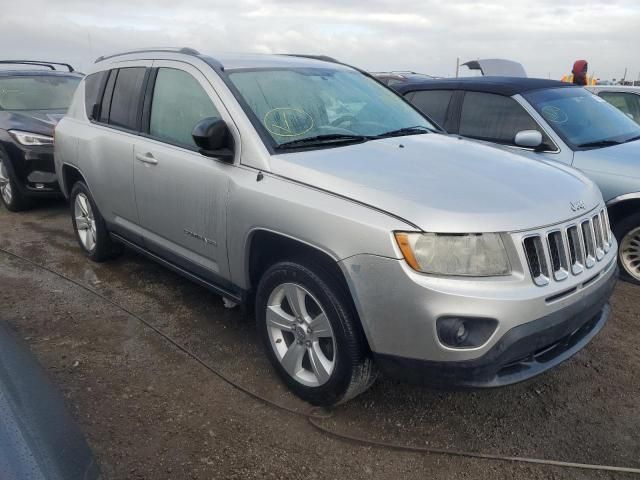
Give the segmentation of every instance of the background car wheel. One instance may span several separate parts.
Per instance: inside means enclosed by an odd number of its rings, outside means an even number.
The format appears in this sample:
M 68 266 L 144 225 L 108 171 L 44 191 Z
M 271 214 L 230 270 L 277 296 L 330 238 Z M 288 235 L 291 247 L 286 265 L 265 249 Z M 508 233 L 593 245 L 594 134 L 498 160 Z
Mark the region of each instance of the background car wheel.
M 614 233 L 619 244 L 618 257 L 618 262 L 620 269 L 622 279 L 640 285 L 640 214 L 636 214 L 624 219 L 614 226 Z
M 293 392 L 303 399 L 315 405 L 328 406 L 346 401 L 365 391 L 374 382 L 377 372 L 359 325 L 356 315 L 339 283 L 319 266 L 307 266 L 293 262 L 280 262 L 269 268 L 260 280 L 256 297 L 256 317 L 258 329 L 270 360 L 281 377 Z
M 102 262 L 114 256 L 119 250 L 119 246 L 114 244 L 111 239 L 105 223 L 96 206 L 86 185 L 82 182 L 77 182 L 72 189 L 70 197 L 70 205 L 73 227 L 80 246 L 86 256 L 96 262 Z
M 25 197 L 21 193 L 17 188 L 14 180 L 9 172 L 10 171 L 0 155 L 0 198 L 5 206 L 9 211 L 16 212 L 25 210 L 30 207 L 29 199 Z

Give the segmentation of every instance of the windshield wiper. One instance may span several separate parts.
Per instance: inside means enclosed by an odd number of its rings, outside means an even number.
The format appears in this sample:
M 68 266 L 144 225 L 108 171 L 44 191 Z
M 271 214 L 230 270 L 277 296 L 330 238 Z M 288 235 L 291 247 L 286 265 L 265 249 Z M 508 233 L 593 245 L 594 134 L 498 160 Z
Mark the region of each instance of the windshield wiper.
M 598 141 L 590 142 L 582 144 L 576 145 L 581 148 L 598 147 L 605 147 L 610 146 L 619 145 L 624 142 L 622 142 L 615 140 L 600 140 Z
M 320 146 L 329 144 L 342 143 L 353 143 L 362 142 L 370 139 L 372 137 L 368 137 L 360 135 L 338 134 L 325 134 L 316 136 L 299 139 L 283 143 L 277 146 L 277 149 L 286 149 L 302 147 Z
M 409 135 L 414 135 L 427 133 L 431 133 L 434 131 L 424 126 L 413 126 L 411 127 L 406 127 L 394 130 L 380 134 L 375 136 L 375 138 L 384 138 Z
M 636 136 L 635 136 L 624 141 L 623 143 L 626 143 L 638 140 L 640 140 L 640 135 Z

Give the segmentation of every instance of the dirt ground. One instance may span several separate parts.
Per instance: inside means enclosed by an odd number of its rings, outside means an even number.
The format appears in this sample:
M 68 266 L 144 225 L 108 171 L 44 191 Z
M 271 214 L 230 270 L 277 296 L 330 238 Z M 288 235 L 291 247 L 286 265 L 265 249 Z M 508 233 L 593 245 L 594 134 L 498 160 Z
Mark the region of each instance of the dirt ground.
M 632 478 L 631 475 L 441 455 L 409 453 L 356 445 L 329 437 L 315 430 L 303 418 L 269 407 L 234 389 L 148 327 L 112 305 L 70 283 L 0 252 L 0 319 L 9 321 L 27 341 L 67 399 L 68 407 L 84 431 L 106 479 L 240 479 L 263 478 L 286 479 L 499 479 Z M 442 392 L 382 379 L 367 393 L 336 409 L 324 425 L 336 431 L 412 445 L 640 468 L 640 287 L 619 283 L 612 299 L 613 315 L 606 327 L 585 350 L 555 370 L 526 383 L 499 390 L 471 392 Z M 309 407 L 289 394 L 270 369 L 258 343 L 252 319 L 235 310 L 224 309 L 220 298 L 131 252 L 110 263 L 95 265 L 86 260 L 77 247 L 65 204 L 61 202 L 17 215 L 0 208 L 0 246 L 61 272 L 93 288 L 137 314 L 242 385 L 280 403 L 305 412 Z

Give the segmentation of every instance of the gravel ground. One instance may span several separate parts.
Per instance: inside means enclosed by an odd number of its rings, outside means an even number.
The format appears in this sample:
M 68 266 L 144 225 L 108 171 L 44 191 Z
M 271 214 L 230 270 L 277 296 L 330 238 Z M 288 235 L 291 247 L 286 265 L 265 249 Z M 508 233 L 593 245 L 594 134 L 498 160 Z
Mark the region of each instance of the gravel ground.
M 422 479 L 426 477 L 462 479 L 633 478 L 629 475 L 440 455 L 426 455 L 359 446 L 325 436 L 311 427 L 305 419 L 264 405 L 235 390 L 148 327 L 107 302 L 51 274 L 0 253 L 0 319 L 8 320 L 27 341 L 67 399 L 69 408 L 85 432 L 106 479 L 134 478 L 159 479 L 263 478 L 304 479 Z M 612 299 L 613 315 L 607 326 L 584 351 L 555 370 L 526 383 L 499 390 L 471 392 L 442 392 L 381 379 L 369 392 L 334 410 L 332 418 L 322 423 L 337 432 L 412 445 L 640 468 L 640 313 L 640 287 L 619 283 Z M 89 263 L 79 252 L 64 203 L 57 203 L 17 215 L 0 208 L 0 246 L 60 271 L 125 306 L 242 385 L 294 410 L 308 411 L 309 407 L 289 394 L 274 375 L 261 352 L 252 321 L 237 310 L 224 310 L 220 298 L 131 252 L 112 262 L 100 265 Z

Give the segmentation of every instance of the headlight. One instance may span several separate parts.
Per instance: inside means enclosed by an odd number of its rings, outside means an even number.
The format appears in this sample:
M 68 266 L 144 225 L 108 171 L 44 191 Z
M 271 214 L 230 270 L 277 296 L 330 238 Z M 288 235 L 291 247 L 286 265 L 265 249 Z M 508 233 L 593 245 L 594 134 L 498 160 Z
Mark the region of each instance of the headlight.
M 37 146 L 54 145 L 53 137 L 34 133 L 14 130 L 10 130 L 9 133 L 16 141 L 22 145 L 29 146 Z
M 415 270 L 425 273 L 444 275 L 473 276 L 491 276 L 508 275 L 511 270 L 507 254 L 500 235 L 495 233 L 473 234 L 454 234 L 412 233 L 396 232 L 395 238 L 408 264 Z

